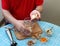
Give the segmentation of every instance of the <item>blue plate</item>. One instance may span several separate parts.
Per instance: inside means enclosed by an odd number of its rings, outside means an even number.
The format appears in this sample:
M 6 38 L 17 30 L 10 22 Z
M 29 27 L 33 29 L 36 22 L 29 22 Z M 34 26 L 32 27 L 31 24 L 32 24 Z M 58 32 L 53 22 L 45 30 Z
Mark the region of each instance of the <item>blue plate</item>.
M 55 25 L 47 22 L 41 21 L 38 22 L 43 31 L 45 32 L 46 30 L 52 27 L 53 27 L 52 31 L 53 33 L 51 37 L 46 36 L 45 33 L 42 34 L 43 37 L 47 37 L 48 39 L 49 40 L 45 43 L 43 43 L 38 40 L 36 42 L 34 45 L 35 46 L 60 46 L 60 26 Z M 11 43 L 8 36 L 5 31 L 7 29 L 4 27 L 13 27 L 13 25 L 9 24 L 0 28 L 0 46 L 10 46 Z M 27 43 L 29 40 L 34 40 L 32 38 L 28 38 L 23 40 L 17 40 L 15 35 L 13 31 L 14 30 L 11 30 L 14 40 L 18 43 L 17 46 L 28 46 Z

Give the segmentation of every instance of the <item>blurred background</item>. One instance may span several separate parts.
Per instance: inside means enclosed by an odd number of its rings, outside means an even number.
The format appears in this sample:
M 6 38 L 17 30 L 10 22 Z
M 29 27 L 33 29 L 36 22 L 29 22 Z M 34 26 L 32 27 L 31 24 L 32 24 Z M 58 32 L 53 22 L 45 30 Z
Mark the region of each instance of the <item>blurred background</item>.
M 50 22 L 55 24 L 60 25 L 60 0 L 45 0 L 44 5 L 44 10 L 42 16 L 42 20 Z
M 1 11 L 1 0 L 0 1 L 0 23 L 3 18 Z
M 60 25 L 60 0 L 44 0 L 44 10 L 42 14 L 42 21 L 46 21 L 57 25 Z M 2 21 L 3 17 L 1 11 L 1 0 L 0 1 L 0 23 Z

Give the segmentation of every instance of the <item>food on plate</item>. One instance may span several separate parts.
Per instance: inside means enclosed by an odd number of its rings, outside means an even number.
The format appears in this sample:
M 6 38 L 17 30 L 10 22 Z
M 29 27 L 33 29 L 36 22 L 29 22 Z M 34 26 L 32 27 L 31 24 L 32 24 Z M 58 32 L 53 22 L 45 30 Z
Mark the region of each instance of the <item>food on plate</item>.
M 30 41 L 29 40 L 27 44 L 29 45 L 27 46 L 31 46 L 35 43 L 31 40 Z
M 51 36 L 52 34 L 52 30 L 50 29 L 49 28 L 46 32 L 47 36 Z
M 43 43 L 47 42 L 49 40 L 47 38 L 43 37 L 39 39 L 41 40 L 40 41 Z

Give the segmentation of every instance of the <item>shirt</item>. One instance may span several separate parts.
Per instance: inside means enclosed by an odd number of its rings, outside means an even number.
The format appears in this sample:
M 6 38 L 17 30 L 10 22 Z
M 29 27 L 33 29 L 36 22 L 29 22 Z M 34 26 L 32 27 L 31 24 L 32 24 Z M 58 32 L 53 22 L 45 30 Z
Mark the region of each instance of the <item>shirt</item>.
M 43 0 L 2 0 L 2 8 L 9 11 L 12 15 L 14 17 L 19 20 L 22 20 L 27 17 L 30 17 L 30 15 L 29 15 L 31 11 L 35 9 L 37 5 L 38 6 L 43 4 Z

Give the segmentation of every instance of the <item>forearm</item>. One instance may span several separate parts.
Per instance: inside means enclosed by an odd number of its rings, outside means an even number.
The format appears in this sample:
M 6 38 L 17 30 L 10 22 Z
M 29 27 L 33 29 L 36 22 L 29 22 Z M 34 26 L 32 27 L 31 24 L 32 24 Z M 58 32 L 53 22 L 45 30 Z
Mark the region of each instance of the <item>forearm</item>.
M 38 10 L 36 11 L 42 12 L 43 10 L 43 5 L 39 5 L 41 6 L 37 6 L 35 10 Z
M 3 15 L 5 18 L 5 19 L 9 21 L 10 23 L 15 24 L 15 23 L 17 20 L 11 15 L 9 11 L 2 9 Z

